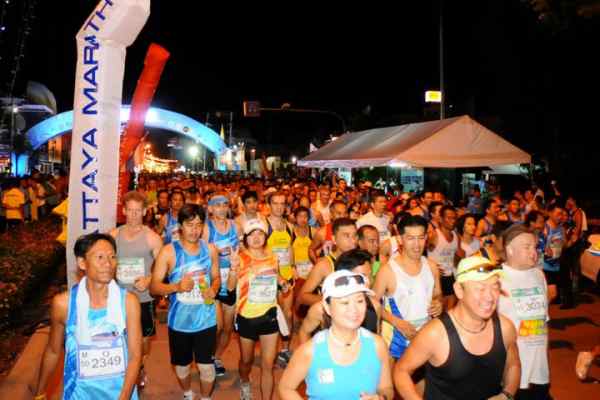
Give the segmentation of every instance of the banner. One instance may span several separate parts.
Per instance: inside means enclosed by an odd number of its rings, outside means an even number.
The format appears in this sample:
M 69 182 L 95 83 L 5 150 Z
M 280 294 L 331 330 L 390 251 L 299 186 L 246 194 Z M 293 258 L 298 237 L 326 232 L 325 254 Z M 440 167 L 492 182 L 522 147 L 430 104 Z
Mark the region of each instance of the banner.
M 97 231 L 106 232 L 115 226 L 118 178 L 120 127 L 120 114 L 126 47 L 132 44 L 145 24 L 150 12 L 150 0 L 101 0 L 76 36 L 78 61 L 76 67 L 69 191 L 68 237 L 67 244 L 67 275 L 69 287 L 78 282 L 78 270 L 73 253 L 73 245 L 80 235 Z
M 125 218 L 122 211 L 123 207 L 122 200 L 123 196 L 127 193 L 130 180 L 130 174 L 127 169 L 127 163 L 142 140 L 144 133 L 144 124 L 147 111 L 149 109 L 166 63 L 171 54 L 168 51 L 159 45 L 152 43 L 149 48 L 144 63 L 144 68 L 141 75 L 135 90 L 131 106 L 129 120 L 120 141 L 119 160 L 119 186 L 117 204 L 117 220 L 121 223 L 125 223 Z

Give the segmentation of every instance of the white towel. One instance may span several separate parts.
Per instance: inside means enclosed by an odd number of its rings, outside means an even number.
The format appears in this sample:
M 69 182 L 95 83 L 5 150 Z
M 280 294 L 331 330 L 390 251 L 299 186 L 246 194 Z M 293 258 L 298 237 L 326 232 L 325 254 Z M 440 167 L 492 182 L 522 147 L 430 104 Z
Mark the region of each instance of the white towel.
M 88 344 L 92 341 L 89 332 L 88 317 L 90 302 L 89 296 L 86 285 L 87 278 L 84 277 L 79 283 L 76 296 L 77 318 L 77 326 L 76 331 L 77 339 L 80 344 Z M 122 311 L 122 303 L 119 285 L 112 279 L 108 287 L 107 312 L 107 322 L 114 324 L 117 328 L 118 332 L 122 333 L 125 328 L 125 323 Z

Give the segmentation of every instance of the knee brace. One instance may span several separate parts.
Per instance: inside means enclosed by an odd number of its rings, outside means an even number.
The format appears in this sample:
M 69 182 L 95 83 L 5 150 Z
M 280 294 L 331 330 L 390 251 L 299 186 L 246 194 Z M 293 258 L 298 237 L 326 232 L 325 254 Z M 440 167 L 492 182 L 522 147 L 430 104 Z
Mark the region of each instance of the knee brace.
M 216 376 L 214 364 L 198 364 L 198 368 L 200 376 L 200 380 L 207 382 L 212 382 L 214 381 Z
M 175 366 L 175 372 L 177 377 L 182 380 L 187 378 L 190 374 L 190 365 L 186 365 L 188 366 Z

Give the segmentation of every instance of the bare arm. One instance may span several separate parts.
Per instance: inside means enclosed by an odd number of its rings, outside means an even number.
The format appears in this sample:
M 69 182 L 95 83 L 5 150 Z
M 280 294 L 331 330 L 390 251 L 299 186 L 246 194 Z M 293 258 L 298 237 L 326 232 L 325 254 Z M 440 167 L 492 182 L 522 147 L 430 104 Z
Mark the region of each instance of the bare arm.
M 323 245 L 324 240 L 323 229 L 318 229 L 312 239 L 311 244 L 309 248 L 309 258 L 313 264 L 317 264 L 319 258 L 318 253 Z
M 503 391 L 508 392 L 514 396 L 519 388 L 520 384 L 521 371 L 521 367 L 516 340 L 516 331 L 514 326 L 510 320 L 503 316 L 500 316 L 503 337 L 506 348 L 506 359 L 503 378 Z
M 321 295 L 317 295 L 313 293 L 318 287 L 321 283 L 326 275 L 325 271 L 326 267 L 328 270 L 327 260 L 322 259 L 316 264 L 310 272 L 305 283 L 304 284 L 298 297 L 299 303 L 310 306 L 322 300 Z
M 430 315 L 434 318 L 439 316 L 443 312 L 442 294 L 440 278 L 440 268 L 438 264 L 429 258 L 428 261 L 434 280 L 434 285 L 431 304 L 428 311 Z
M 278 392 L 280 400 L 303 400 L 302 396 L 298 392 L 298 388 L 307 375 L 312 361 L 313 345 L 311 341 L 303 344 L 295 351 L 278 384 Z
M 42 360 L 37 388 L 37 395 L 44 394 L 49 379 L 59 362 L 62 351 L 63 351 L 65 327 L 67 317 L 69 296 L 66 291 L 55 296 L 52 303 L 50 314 L 50 318 L 51 322 L 49 338 Z
M 211 278 L 211 286 L 202 293 L 203 297 L 213 300 L 219 292 L 221 283 L 218 254 L 217 248 L 213 244 L 209 244 L 209 248 L 211 259 L 211 268 L 210 272 Z
M 165 277 L 172 266 L 174 265 L 175 257 L 173 245 L 169 244 L 161 249 L 155 261 L 150 288 L 151 294 L 163 296 L 178 292 L 180 289 L 180 285 L 183 280 L 177 283 L 163 283 Z
M 311 335 L 314 331 L 320 327 L 323 320 L 323 305 L 319 302 L 312 305 L 309 309 L 306 316 L 302 322 L 301 326 L 299 330 L 299 343 L 303 344 L 307 342 L 311 339 Z
M 394 397 L 394 389 L 391 374 L 391 364 L 389 360 L 389 356 L 388 349 L 382 338 L 378 336 L 375 336 L 375 344 L 376 348 L 377 356 L 380 360 L 382 365 L 380 376 L 380 378 L 377 389 L 377 394 L 384 397 L 385 400 L 392 400 Z
M 136 296 L 128 292 L 126 298 L 126 320 L 127 330 L 128 352 L 128 362 L 123 384 L 118 400 L 126 400 L 131 398 L 132 392 L 137 380 L 142 360 L 142 341 L 140 304 Z
M 393 376 L 394 382 L 396 389 L 403 399 L 408 400 L 419 400 L 423 398 L 419 395 L 413 382 L 411 376 L 414 371 L 423 365 L 433 357 L 433 347 L 439 343 L 442 330 L 441 322 L 434 320 L 425 325 L 423 328 L 411 342 L 405 353 L 395 365 Z

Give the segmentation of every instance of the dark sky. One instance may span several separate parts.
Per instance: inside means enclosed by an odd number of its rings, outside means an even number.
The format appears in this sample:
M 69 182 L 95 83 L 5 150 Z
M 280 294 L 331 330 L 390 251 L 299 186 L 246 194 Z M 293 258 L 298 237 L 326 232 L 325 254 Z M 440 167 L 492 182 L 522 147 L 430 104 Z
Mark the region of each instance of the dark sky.
M 172 53 L 155 96 L 154 105 L 179 111 L 203 121 L 207 111 L 230 110 L 236 112 L 236 126 L 249 129 L 259 141 L 289 142 L 291 146 L 302 146 L 312 137 L 339 130 L 339 121 L 329 116 L 268 114 L 255 121 L 239 117 L 243 99 L 261 100 L 263 107 L 277 107 L 288 101 L 293 107 L 332 110 L 361 127 L 378 126 L 423 117 L 423 91 L 439 87 L 438 34 L 439 6 L 437 1 L 361 3 L 355 8 L 344 3 L 314 2 L 287 2 L 262 5 L 257 2 L 222 2 L 218 8 L 195 1 L 153 0 L 151 15 L 139 38 L 128 50 L 124 89 L 124 102 L 131 97 L 149 44 L 156 41 Z M 591 158 L 598 135 L 595 120 L 600 82 L 596 57 L 600 17 L 591 20 L 577 19 L 566 30 L 552 34 L 537 21 L 534 13 L 520 0 L 486 1 L 447 1 L 444 9 L 445 73 L 450 116 L 468 113 L 526 150 L 536 154 L 572 159 L 575 154 Z M 97 1 L 38 1 L 37 16 L 19 80 L 21 91 L 27 79 L 45 83 L 56 94 L 60 111 L 72 109 L 74 72 L 76 60 L 75 34 Z M 368 117 L 357 117 L 368 104 L 373 113 Z

